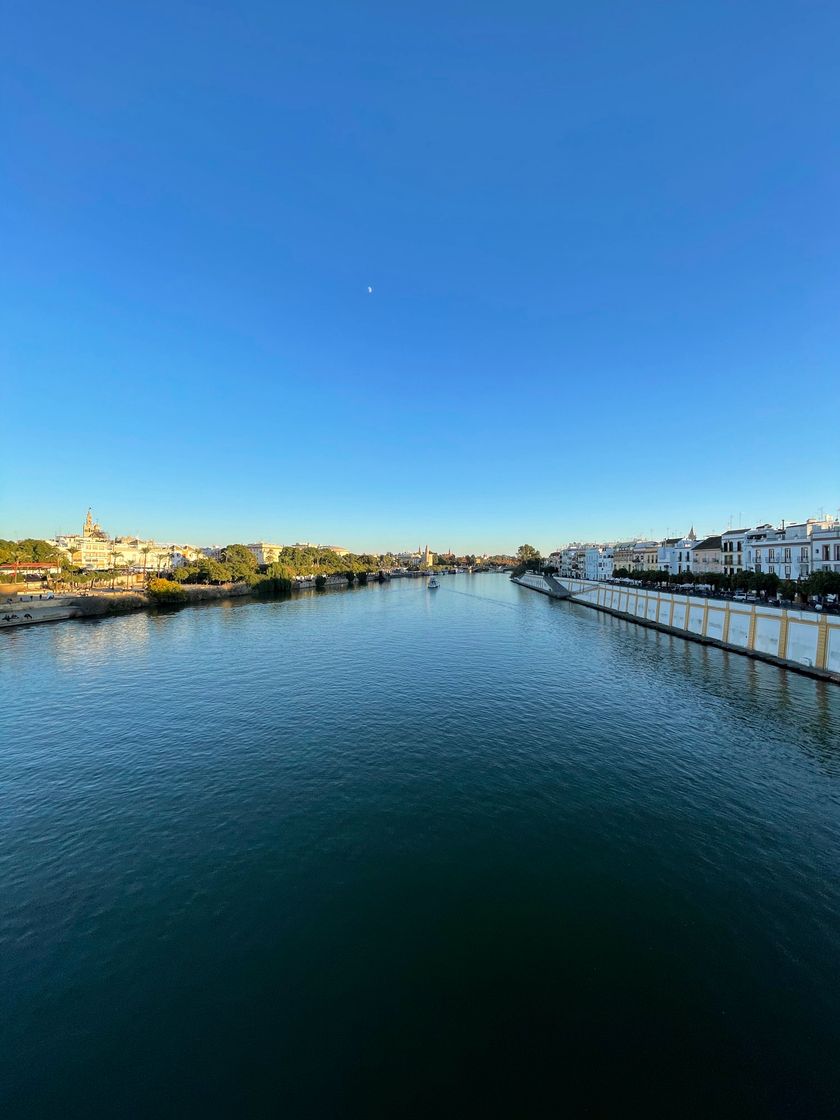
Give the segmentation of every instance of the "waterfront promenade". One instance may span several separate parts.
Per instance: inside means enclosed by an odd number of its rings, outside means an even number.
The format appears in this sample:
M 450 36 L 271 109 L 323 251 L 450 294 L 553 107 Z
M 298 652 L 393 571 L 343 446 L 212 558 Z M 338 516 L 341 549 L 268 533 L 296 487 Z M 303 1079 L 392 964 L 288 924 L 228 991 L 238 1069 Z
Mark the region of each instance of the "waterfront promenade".
M 737 652 L 764 659 L 793 669 L 840 682 L 840 616 L 773 606 L 760 601 L 754 602 L 715 599 L 688 594 L 578 579 L 547 577 L 538 573 L 527 573 L 515 582 L 558 598 L 556 588 L 559 584 L 573 601 L 693 640 L 714 644 Z

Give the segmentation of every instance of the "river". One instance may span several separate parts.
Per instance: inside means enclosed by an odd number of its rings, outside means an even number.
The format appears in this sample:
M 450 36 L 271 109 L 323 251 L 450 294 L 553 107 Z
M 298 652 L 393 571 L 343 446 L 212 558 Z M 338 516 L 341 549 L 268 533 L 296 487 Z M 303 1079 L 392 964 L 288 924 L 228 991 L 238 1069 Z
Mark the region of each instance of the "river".
M 0 1111 L 4 1117 L 553 1115 L 788 1116 L 836 1116 L 840 1085 L 840 688 L 531 592 L 498 575 L 444 576 L 437 592 L 414 580 L 266 603 L 240 600 L 160 614 L 44 625 L 1 635 L 3 746 L 0 752 Z

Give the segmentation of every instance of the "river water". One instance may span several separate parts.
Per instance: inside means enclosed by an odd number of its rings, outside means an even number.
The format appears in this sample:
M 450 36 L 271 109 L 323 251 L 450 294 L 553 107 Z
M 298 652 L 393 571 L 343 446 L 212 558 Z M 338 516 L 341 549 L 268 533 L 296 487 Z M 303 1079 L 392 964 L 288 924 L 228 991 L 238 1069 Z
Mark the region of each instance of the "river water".
M 840 1067 L 840 688 L 541 596 L 494 575 L 443 577 L 440 591 L 414 580 L 270 603 L 235 601 L 164 614 L 42 626 L 1 635 L 3 745 L 0 754 L 0 1112 L 4 1116 L 619 1116 L 837 1116 Z

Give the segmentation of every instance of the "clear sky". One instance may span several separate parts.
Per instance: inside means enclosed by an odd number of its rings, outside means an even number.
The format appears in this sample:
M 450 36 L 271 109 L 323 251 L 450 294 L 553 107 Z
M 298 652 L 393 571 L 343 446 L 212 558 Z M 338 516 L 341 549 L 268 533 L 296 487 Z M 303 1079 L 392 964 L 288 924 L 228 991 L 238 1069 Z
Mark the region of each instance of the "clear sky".
M 367 550 L 418 545 L 476 551 L 511 549 L 526 540 L 546 550 L 566 540 L 701 531 L 836 511 L 840 503 L 840 6 L 835 2 L 441 3 L 97 2 L 8 4 L 0 49 L 3 173 L 0 202 L 1 537 L 77 530 L 89 504 L 106 529 L 198 543 L 311 539 Z

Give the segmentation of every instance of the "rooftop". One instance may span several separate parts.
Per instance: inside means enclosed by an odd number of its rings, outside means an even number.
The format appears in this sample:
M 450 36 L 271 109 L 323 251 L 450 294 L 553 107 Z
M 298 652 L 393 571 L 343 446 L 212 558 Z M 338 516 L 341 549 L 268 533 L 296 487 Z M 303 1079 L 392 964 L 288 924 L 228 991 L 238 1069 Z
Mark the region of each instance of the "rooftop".
M 719 549 L 721 545 L 722 541 L 721 535 L 717 535 L 708 537 L 696 543 L 694 547 L 694 551 L 704 550 Z

